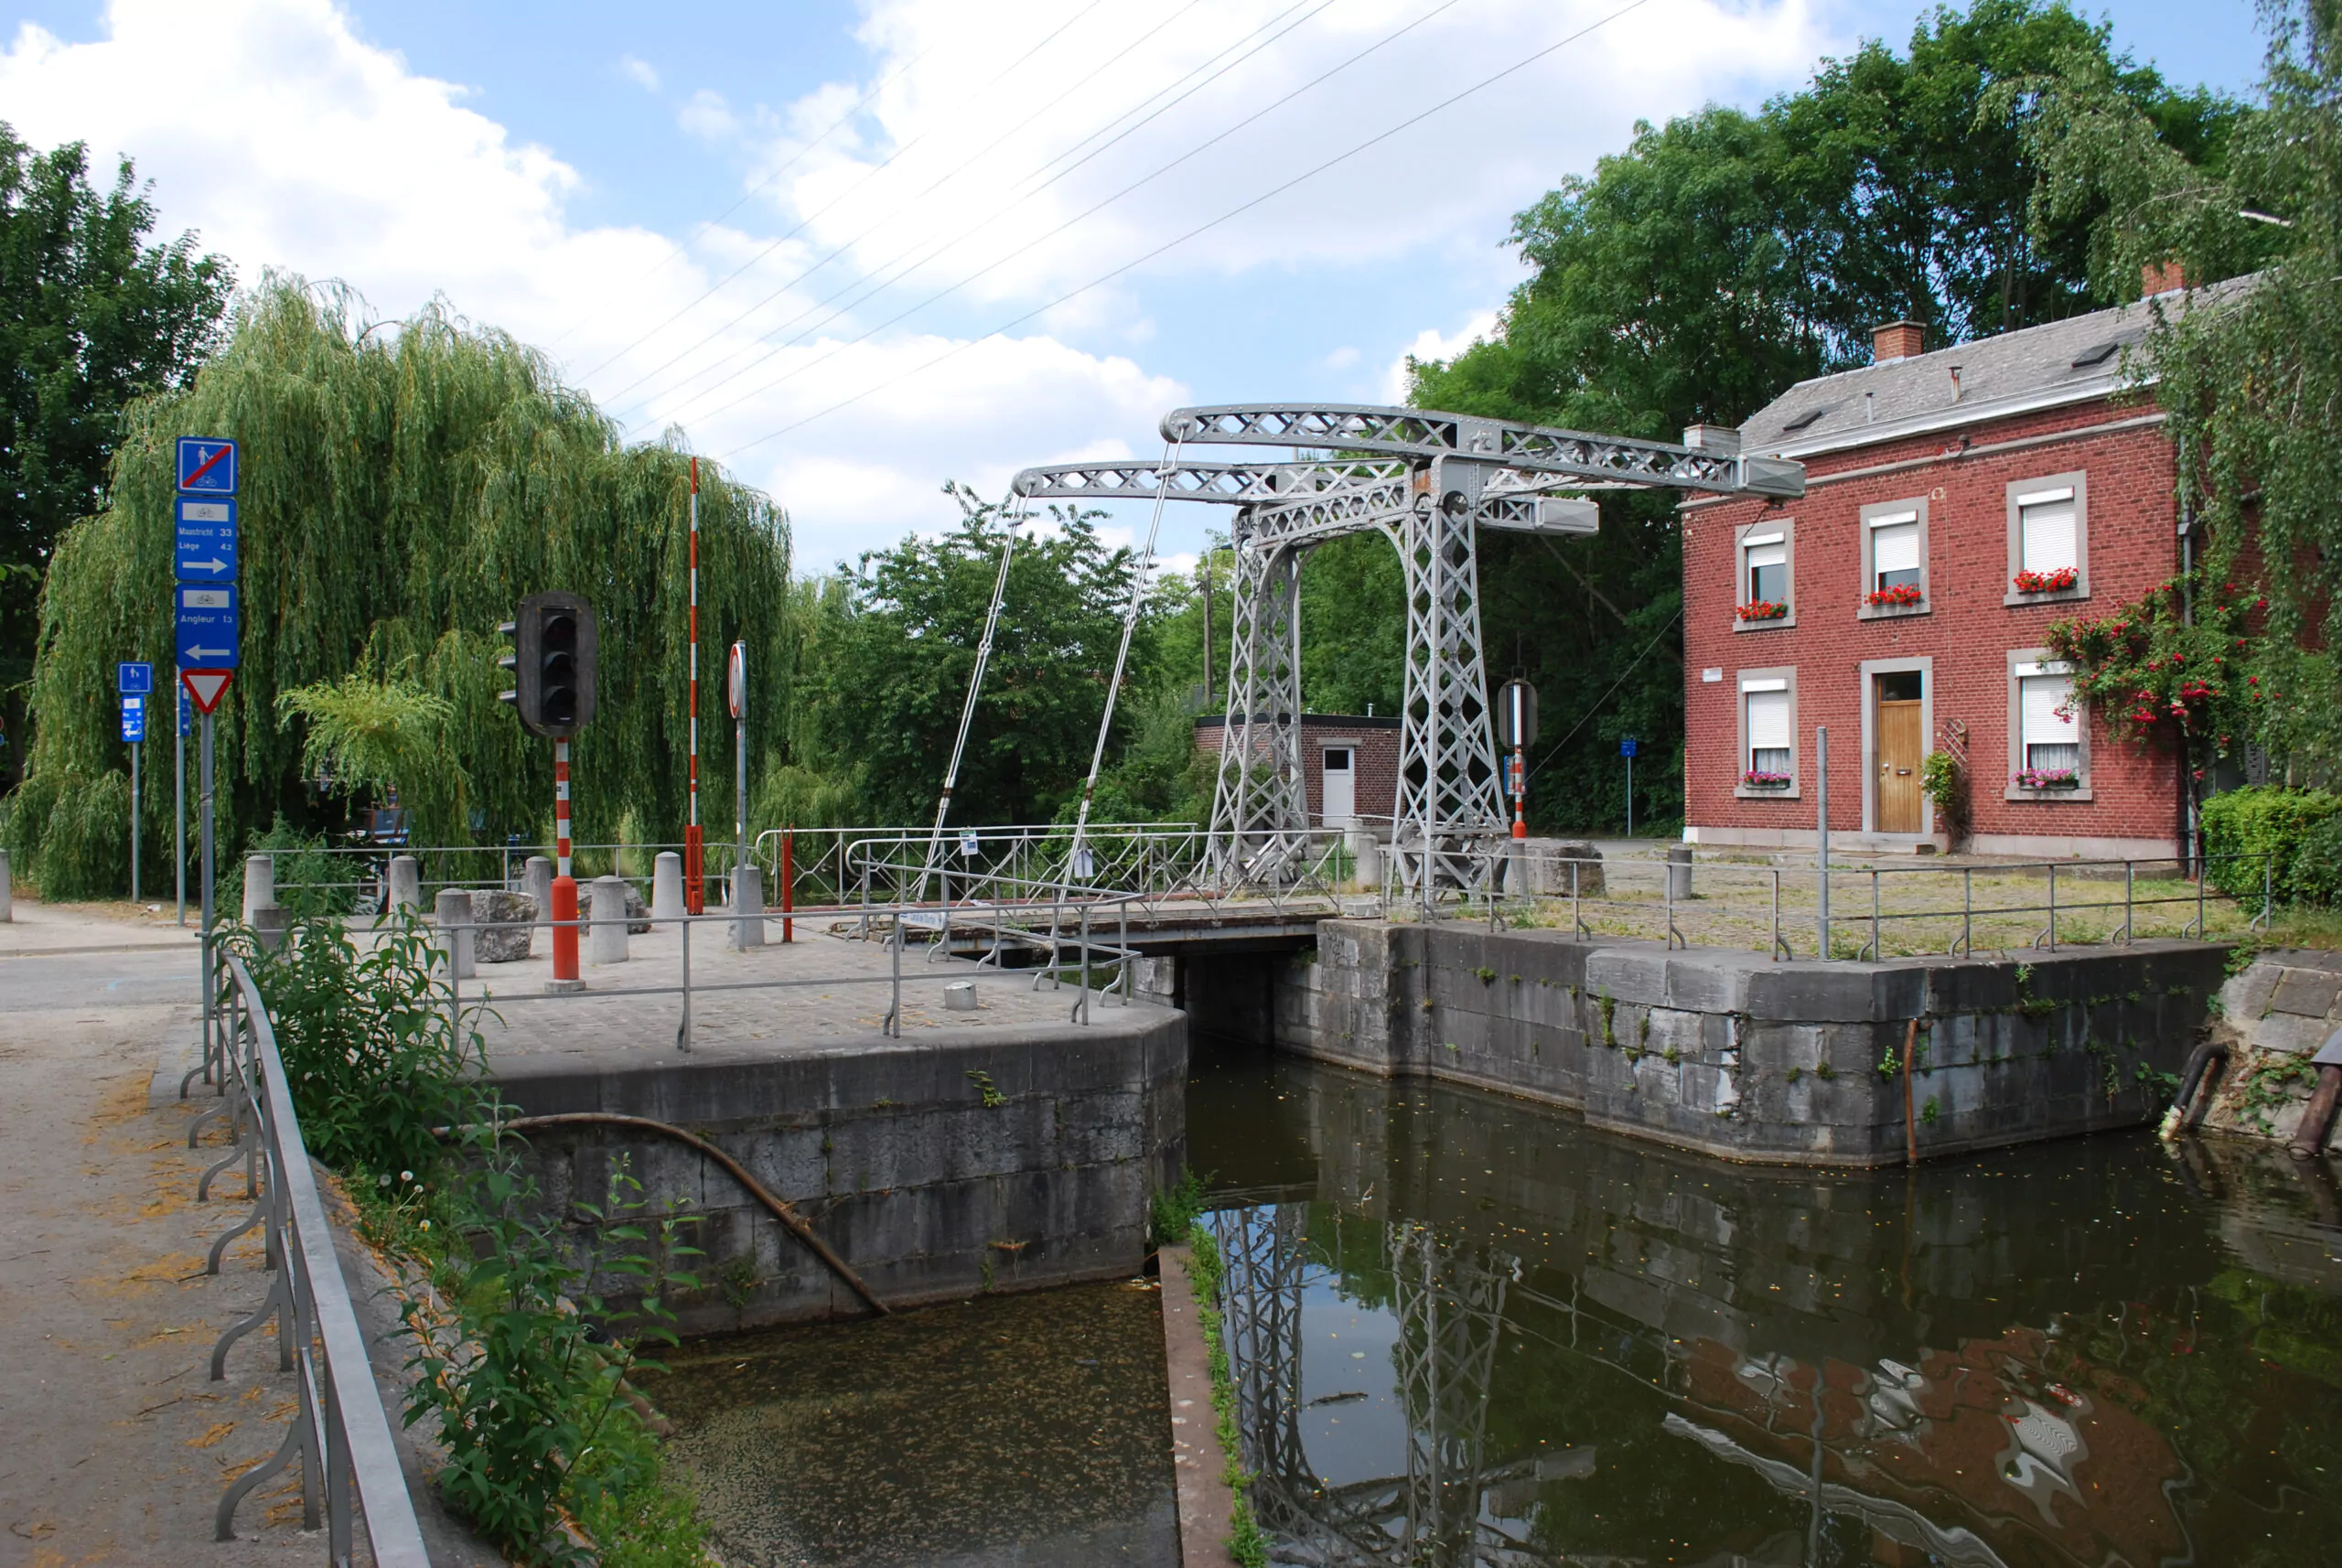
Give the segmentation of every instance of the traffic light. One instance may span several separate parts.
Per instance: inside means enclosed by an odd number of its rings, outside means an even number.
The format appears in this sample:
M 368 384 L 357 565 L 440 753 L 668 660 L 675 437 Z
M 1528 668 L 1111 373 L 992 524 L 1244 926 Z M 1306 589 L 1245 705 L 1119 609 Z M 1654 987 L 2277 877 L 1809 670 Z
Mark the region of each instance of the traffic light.
M 591 606 L 578 595 L 548 591 L 523 598 L 516 620 L 503 624 L 499 630 L 514 640 L 514 650 L 499 662 L 515 672 L 516 689 L 500 695 L 514 704 L 521 722 L 531 733 L 548 738 L 566 738 L 588 722 L 593 714 L 597 643 L 596 624 Z

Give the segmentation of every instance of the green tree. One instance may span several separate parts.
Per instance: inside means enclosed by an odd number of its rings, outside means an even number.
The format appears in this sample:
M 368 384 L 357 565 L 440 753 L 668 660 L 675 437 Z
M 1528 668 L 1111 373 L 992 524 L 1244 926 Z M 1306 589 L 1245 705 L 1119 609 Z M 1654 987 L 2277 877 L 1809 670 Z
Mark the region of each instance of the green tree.
M 938 539 L 910 537 L 890 550 L 866 553 L 819 622 L 809 647 L 810 720 L 803 752 L 834 780 L 846 779 L 867 821 L 915 826 L 930 821 L 960 720 L 995 578 L 1005 523 L 1000 508 L 953 483 L 945 487 L 964 510 L 960 527 Z M 1053 525 L 1027 523 L 1014 554 L 1000 623 L 954 797 L 951 820 L 965 823 L 1047 822 L 1078 797 L 1087 773 L 1118 644 L 1134 563 L 1131 552 L 1104 545 L 1090 513 L 1057 508 Z M 1133 670 L 1152 674 L 1158 609 L 1144 614 L 1133 648 Z M 1132 704 L 1119 705 L 1112 756 L 1118 756 L 1134 726 Z M 1152 680 L 1132 680 L 1128 689 L 1149 692 Z
M 219 720 L 219 832 L 229 854 L 282 815 L 295 832 L 339 827 L 349 797 L 315 791 L 304 757 L 313 719 L 349 719 L 350 733 L 391 734 L 360 711 L 388 693 L 342 692 L 338 705 L 297 698 L 287 724 L 279 693 L 332 691 L 354 670 L 390 671 L 432 702 L 432 746 L 445 746 L 469 788 L 424 790 L 412 826 L 426 842 L 468 843 L 550 830 L 552 748 L 525 736 L 501 702 L 496 628 L 527 591 L 562 586 L 584 593 L 597 609 L 601 670 L 596 717 L 574 745 L 577 839 L 613 840 L 628 812 L 650 832 L 679 838 L 684 815 L 689 457 L 664 446 L 632 446 L 532 349 L 431 308 L 403 323 L 361 323 L 349 295 L 274 276 L 240 304 L 227 344 L 187 386 L 142 398 L 128 409 L 105 510 L 67 530 L 48 567 L 31 693 L 35 738 L 28 777 L 11 799 L 6 832 L 13 855 L 48 897 L 111 892 L 126 875 L 126 815 L 90 822 L 93 789 L 124 769 L 113 725 L 113 661 L 129 657 L 169 664 L 173 437 L 194 429 L 242 440 L 242 665 Z M 768 499 L 701 465 L 702 654 L 746 639 L 760 712 L 787 711 L 796 653 L 786 524 Z M 168 842 L 172 769 L 147 767 L 141 806 L 149 844 Z M 715 779 L 732 772 L 731 726 L 703 725 L 704 768 Z
M 1980 0 L 1963 13 L 1941 8 L 1918 25 L 1904 54 L 1875 39 L 1756 113 L 1715 106 L 1657 128 L 1638 124 L 1631 145 L 1518 215 L 1509 241 L 1534 270 L 1508 303 L 1496 335 L 1447 362 L 1414 365 L 1412 400 L 1419 405 L 1665 440 L 1692 423 L 1738 424 L 1799 380 L 1865 363 L 1875 326 L 1910 317 L 1941 341 L 2033 325 L 2119 296 L 2091 267 L 2092 236 L 2113 199 L 2104 180 L 2079 178 L 2053 221 L 2041 217 L 2038 128 L 2061 82 L 2095 81 L 2168 161 L 2191 168 L 2218 163 L 2242 120 L 2240 106 L 2199 91 L 2182 92 L 2112 53 L 2108 29 L 2040 0 Z M 1589 540 L 1488 539 L 1482 548 L 1484 620 L 1491 681 L 1519 670 L 1540 686 L 1546 729 L 1529 800 L 1532 824 L 1546 828 L 1615 827 L 1624 811 L 1617 739 L 1638 736 L 1636 820 L 1658 826 L 1681 817 L 1680 541 L 1671 495 L 1605 498 L 1603 532 Z
M 69 524 L 102 509 L 124 410 L 142 394 L 181 385 L 214 343 L 233 281 L 225 262 L 197 252 L 191 232 L 167 244 L 145 244 L 156 217 L 125 158 L 103 195 L 91 185 L 83 144 L 37 153 L 0 124 L 0 362 L 8 371 L 0 385 L 0 740 L 19 739 L 36 638 L 38 593 L 51 551 Z M 24 764 L 18 748 L 0 746 L 0 790 L 14 783 Z

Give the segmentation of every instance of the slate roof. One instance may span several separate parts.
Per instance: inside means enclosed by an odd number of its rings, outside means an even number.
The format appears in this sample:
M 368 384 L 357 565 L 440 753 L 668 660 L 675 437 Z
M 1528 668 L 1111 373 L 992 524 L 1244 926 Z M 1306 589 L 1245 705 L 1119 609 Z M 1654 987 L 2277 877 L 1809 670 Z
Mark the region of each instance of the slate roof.
M 2154 326 L 2150 302 L 2140 302 L 1799 382 L 1740 426 L 1744 452 L 1799 457 L 2111 395 L 2124 386 L 2124 350 L 2140 342 Z M 2183 309 L 2234 298 L 2251 285 L 2246 276 L 2191 291 L 2178 299 Z M 1959 371 L 1957 400 L 1951 376 Z

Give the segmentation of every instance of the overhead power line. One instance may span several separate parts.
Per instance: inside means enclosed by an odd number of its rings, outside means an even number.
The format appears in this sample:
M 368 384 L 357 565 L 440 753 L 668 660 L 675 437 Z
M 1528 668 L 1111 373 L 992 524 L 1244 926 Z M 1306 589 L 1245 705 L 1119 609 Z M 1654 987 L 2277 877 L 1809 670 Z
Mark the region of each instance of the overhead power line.
M 586 380 L 672 324 L 725 288 L 812 222 L 856 192 L 930 134 L 933 126 L 907 141 L 833 200 L 803 219 L 685 306 L 585 372 L 578 380 Z M 1106 0 L 1090 0 L 1088 5 L 1023 53 L 963 102 L 979 97 L 1097 8 Z
M 883 390 L 916 376 L 1073 300 L 1362 154 L 1649 4 L 1649 0 L 1632 0 L 1558 40 L 1256 196 L 974 338 L 964 340 L 905 371 L 730 449 L 724 456 L 729 460 L 853 405 Z
M 693 380 L 713 373 L 746 355 L 755 355 L 759 349 L 768 345 L 782 347 L 801 339 L 807 333 L 783 342 L 776 343 L 777 337 L 810 316 L 832 304 L 843 295 L 863 289 L 867 290 L 854 300 L 849 302 L 847 308 L 865 301 L 876 295 L 882 288 L 917 270 L 941 252 L 953 247 L 1003 218 L 1010 211 L 1027 201 L 1073 172 L 1090 158 L 1138 129 L 1228 72 L 1275 44 L 1334 4 L 1336 0 L 1317 0 L 1317 4 L 1304 16 L 1285 27 L 1273 37 L 1262 39 L 1262 35 L 1268 33 L 1285 18 L 1309 3 L 1309 0 L 1296 0 L 1296 3 L 1262 25 L 1252 34 L 1241 39 L 1218 54 L 1209 58 L 1201 64 L 1139 103 L 1110 119 L 1102 125 L 1065 150 L 1054 156 L 1024 177 L 1020 183 L 1027 188 L 1016 194 L 1014 200 L 979 222 L 962 231 L 958 234 L 929 247 L 928 252 L 890 280 L 882 275 L 920 248 L 916 244 L 899 251 L 867 274 L 856 278 L 761 334 L 758 338 L 724 356 L 713 363 L 690 373 L 667 390 L 669 394 L 679 392 Z M 653 375 L 696 352 L 730 329 L 807 279 L 822 267 L 865 237 L 900 216 L 899 212 L 890 214 L 844 242 L 782 285 L 723 327 L 704 336 L 659 367 L 607 395 L 605 401 L 614 404 L 617 399 L 622 397 Z M 1051 166 L 1074 154 L 1082 154 L 1082 149 L 1146 106 L 1155 99 L 1173 92 L 1177 94 L 1154 111 L 1136 121 L 1080 157 L 1074 162 L 1034 186 L 1031 182 L 1047 172 Z M 711 394 L 753 367 L 753 361 L 721 381 L 702 388 L 692 396 L 693 401 Z M 1074 91 L 1088 84 L 1080 81 L 1066 94 L 1062 94 L 1049 104 L 1015 128 L 1020 130 L 1040 113 L 1060 102 Z M 964 163 L 920 193 L 921 198 L 929 193 L 967 166 Z M 843 311 L 823 319 L 809 331 L 816 330 Z M 630 406 L 640 407 L 648 404 L 649 396 Z M 1177 90 L 1188 82 L 1191 78 L 1198 78 L 1181 92 Z M 1246 48 L 1255 39 L 1262 40 L 1255 47 Z M 1135 48 L 1137 42 L 1145 41 L 1144 37 L 1129 47 Z M 1003 136 L 991 145 L 996 146 Z M 1123 55 L 1117 55 L 1114 59 L 1119 60 Z M 1130 50 L 1126 48 L 1123 53 L 1127 54 Z M 1220 62 L 1214 70 L 1215 62 Z M 1153 36 L 1151 31 L 1145 38 Z M 1106 64 L 1113 64 L 1112 59 Z
M 1197 156 L 1454 7 L 1462 0 L 1440 0 L 1439 4 L 1302 84 L 1072 216 L 1047 232 L 999 257 L 987 265 L 946 286 L 812 360 L 794 367 L 765 383 L 700 416 L 708 419 L 812 369 L 1009 263 L 1020 256 L 1071 230 L 1095 214 Z M 845 312 L 843 307 L 790 339 L 789 343 L 800 342 Z M 966 232 L 972 234 L 998 218 L 997 214 Z M 1189 237 L 1235 214 L 1231 213 L 1195 231 Z M 712 386 L 694 397 L 704 397 L 714 390 Z M 874 296 L 878 290 L 875 287 L 865 298 Z M 1328 167 L 1338 158 L 1318 167 Z M 927 259 L 941 252 L 940 247 Z

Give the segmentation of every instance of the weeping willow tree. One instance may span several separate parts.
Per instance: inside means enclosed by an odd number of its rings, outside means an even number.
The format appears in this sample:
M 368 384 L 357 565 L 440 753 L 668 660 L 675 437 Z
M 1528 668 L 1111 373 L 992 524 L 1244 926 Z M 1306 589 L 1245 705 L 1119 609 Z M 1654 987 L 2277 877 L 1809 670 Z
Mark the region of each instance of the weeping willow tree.
M 321 830 L 338 826 L 349 797 L 317 790 L 303 760 L 315 723 L 341 724 L 323 750 L 347 749 L 368 705 L 395 695 L 378 673 L 348 686 L 354 671 L 395 671 L 452 774 L 403 800 L 419 842 L 458 843 L 543 835 L 552 816 L 551 746 L 526 736 L 498 695 L 507 683 L 496 629 L 527 592 L 562 587 L 588 596 L 600 620 L 598 715 L 574 746 L 575 815 L 580 841 L 611 841 L 628 814 L 646 834 L 681 839 L 686 796 L 689 457 L 671 445 L 629 446 L 584 395 L 561 384 L 541 353 L 433 307 L 403 323 L 361 325 L 352 295 L 274 275 L 240 303 L 226 346 L 184 389 L 143 400 L 127 412 L 107 510 L 64 534 L 43 582 L 31 703 L 36 725 L 27 780 L 9 802 L 6 837 L 19 870 L 48 897 L 96 897 L 127 882 L 127 760 L 115 726 L 114 663 L 136 658 L 169 670 L 175 437 L 198 433 L 241 441 L 242 667 L 217 725 L 219 842 L 232 848 L 277 818 Z M 786 521 L 768 499 L 701 464 L 702 657 L 747 642 L 758 713 L 787 713 L 796 654 Z M 173 811 L 168 726 L 157 726 L 139 802 L 147 844 L 167 847 Z M 731 725 L 703 724 L 704 770 L 719 779 L 733 770 Z

